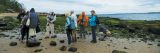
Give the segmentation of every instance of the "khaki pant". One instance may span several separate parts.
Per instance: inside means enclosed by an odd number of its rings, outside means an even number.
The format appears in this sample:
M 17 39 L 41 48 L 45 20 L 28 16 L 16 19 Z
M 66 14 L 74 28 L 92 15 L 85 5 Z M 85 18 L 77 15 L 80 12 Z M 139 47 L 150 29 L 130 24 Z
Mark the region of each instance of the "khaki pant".
M 54 35 L 54 24 L 50 23 L 48 23 L 46 27 L 46 32 L 50 35 Z
M 36 28 L 29 28 L 29 37 L 34 36 L 36 36 Z
M 77 42 L 77 37 L 76 30 L 72 30 L 72 36 L 73 42 Z

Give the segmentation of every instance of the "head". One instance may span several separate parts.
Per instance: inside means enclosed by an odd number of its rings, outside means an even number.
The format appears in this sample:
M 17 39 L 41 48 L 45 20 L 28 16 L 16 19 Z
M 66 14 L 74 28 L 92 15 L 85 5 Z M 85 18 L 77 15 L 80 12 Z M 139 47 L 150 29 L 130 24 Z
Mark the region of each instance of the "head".
M 85 16 L 85 12 L 82 12 L 82 16 Z
M 96 14 L 94 9 L 93 11 L 92 9 L 91 14 L 91 15 L 95 15 Z
M 70 16 L 70 13 L 65 13 L 66 18 L 67 17 Z
M 52 12 L 49 14 L 55 16 L 55 14 L 56 13 Z
M 33 8 L 31 8 L 30 12 L 35 12 L 35 9 Z
M 23 9 L 21 9 L 21 13 L 25 13 L 25 10 Z
M 74 11 L 71 11 L 71 15 L 74 14 Z
M 29 11 L 28 12 L 27 10 L 26 15 L 29 15 Z

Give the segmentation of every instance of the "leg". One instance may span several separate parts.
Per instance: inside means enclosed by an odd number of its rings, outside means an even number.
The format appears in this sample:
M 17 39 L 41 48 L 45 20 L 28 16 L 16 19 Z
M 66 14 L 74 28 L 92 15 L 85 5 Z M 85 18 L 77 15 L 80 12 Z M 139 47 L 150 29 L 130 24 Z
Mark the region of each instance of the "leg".
M 29 27 L 26 27 L 27 39 L 26 37 L 27 42 L 29 38 Z
M 21 29 L 21 40 L 23 40 L 25 35 L 25 28 L 23 26 Z
M 96 26 L 92 26 L 92 41 L 96 43 L 97 42 L 96 39 Z
M 66 29 L 67 33 L 68 43 L 70 46 L 71 42 L 71 35 L 70 37 L 71 33 L 70 35 L 71 31 L 70 29 Z

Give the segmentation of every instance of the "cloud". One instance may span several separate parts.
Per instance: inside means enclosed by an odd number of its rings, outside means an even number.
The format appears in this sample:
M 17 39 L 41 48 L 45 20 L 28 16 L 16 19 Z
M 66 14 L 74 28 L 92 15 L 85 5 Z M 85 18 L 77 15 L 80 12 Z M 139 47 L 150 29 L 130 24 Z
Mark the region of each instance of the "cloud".
M 106 13 L 104 14 L 109 13 L 109 14 L 112 13 L 136 13 L 151 12 L 155 12 L 160 11 L 160 0 L 19 0 L 20 3 L 23 3 L 27 10 L 31 9 L 29 8 L 34 8 L 37 10 L 35 11 L 43 12 L 47 12 L 54 11 L 58 13 L 62 13 L 73 10 L 78 13 L 80 13 L 82 11 L 87 11 L 85 12 L 90 13 L 89 11 L 93 9 L 96 10 L 97 13 Z

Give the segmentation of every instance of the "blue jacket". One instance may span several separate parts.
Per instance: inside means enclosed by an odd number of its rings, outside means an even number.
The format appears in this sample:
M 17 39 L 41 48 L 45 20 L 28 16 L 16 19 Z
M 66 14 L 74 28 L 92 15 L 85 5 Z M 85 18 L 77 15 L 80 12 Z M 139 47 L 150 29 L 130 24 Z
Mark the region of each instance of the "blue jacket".
M 39 19 L 37 14 L 35 13 L 37 12 L 30 12 L 29 16 L 30 20 L 30 27 L 32 28 L 36 28 L 37 27 L 39 23 Z
M 89 19 L 89 25 L 92 26 L 96 26 L 96 18 L 98 18 L 94 15 L 92 15 Z
M 68 16 L 66 19 L 66 29 L 75 29 L 76 28 L 75 23 L 75 21 L 71 19 L 72 18 Z

